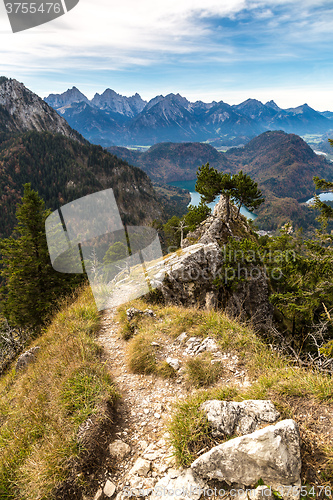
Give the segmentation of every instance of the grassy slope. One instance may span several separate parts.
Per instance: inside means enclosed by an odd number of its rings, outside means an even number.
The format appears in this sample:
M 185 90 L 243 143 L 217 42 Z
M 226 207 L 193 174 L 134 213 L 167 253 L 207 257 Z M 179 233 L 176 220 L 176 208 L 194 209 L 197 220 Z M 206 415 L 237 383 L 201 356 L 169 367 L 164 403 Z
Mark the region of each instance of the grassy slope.
M 36 360 L 25 370 L 16 373 L 14 367 L 0 379 L 0 499 L 31 500 L 53 498 L 51 492 L 73 473 L 73 465 L 84 461 L 85 445 L 89 448 L 89 442 L 79 442 L 76 437 L 80 425 L 95 414 L 95 419 L 107 418 L 109 412 L 106 408 L 107 401 L 110 409 L 118 398 L 109 373 L 101 360 L 101 349 L 94 337 L 99 325 L 99 315 L 89 289 L 83 291 L 77 300 L 72 304 L 63 306 L 42 336 L 32 343 L 41 347 Z
M 102 361 L 102 351 L 94 338 L 99 326 L 99 316 L 89 290 L 84 290 L 77 301 L 60 309 L 45 333 L 33 343 L 40 346 L 37 360 L 24 371 L 16 373 L 14 368 L 0 379 L 0 499 L 31 500 L 47 500 L 55 498 L 54 491 L 59 492 L 64 481 L 77 476 L 84 461 L 89 442 L 77 441 L 78 427 L 90 417 L 110 420 L 110 408 L 114 407 L 117 397 L 110 375 Z M 206 376 L 211 368 L 209 360 L 202 359 L 202 366 L 185 366 L 187 381 L 194 391 L 190 397 L 177 405 L 170 421 L 171 436 L 179 463 L 188 466 L 202 448 L 215 445 L 209 436 L 207 422 L 198 408 L 203 400 L 214 398 L 233 400 L 271 398 L 277 406 L 283 419 L 293 417 L 300 425 L 302 440 L 303 482 L 309 484 L 329 484 L 333 479 L 333 454 L 331 429 L 323 427 L 319 417 L 327 412 L 331 415 L 333 400 L 333 385 L 330 377 L 300 368 L 268 347 L 247 325 L 242 325 L 219 312 L 171 306 L 152 305 L 157 317 L 138 317 L 135 326 L 137 333 L 132 339 L 127 328 L 126 310 L 129 305 L 120 307 L 119 318 L 124 337 L 128 338 L 128 365 L 133 372 L 152 373 L 164 377 L 175 376 L 173 370 L 167 373 L 166 366 L 154 357 L 151 341 L 164 338 L 169 342 L 185 331 L 191 336 L 214 336 L 224 352 L 237 354 L 253 385 L 243 388 L 227 381 L 221 382 Z M 131 304 L 143 310 L 148 304 L 138 299 Z M 314 416 L 312 424 L 302 418 L 305 414 Z M 84 489 L 85 474 L 79 478 Z M 72 494 L 66 498 L 79 498 Z
M 212 374 L 212 365 L 197 357 L 194 371 L 191 361 L 185 367 L 185 376 L 189 385 L 195 388 L 201 385 L 186 401 L 178 403 L 170 422 L 170 432 L 178 463 L 186 467 L 197 457 L 197 453 L 207 446 L 215 446 L 216 442 L 209 435 L 207 421 L 199 408 L 200 404 L 207 399 L 233 400 L 240 401 L 246 399 L 271 399 L 276 405 L 281 414 L 281 418 L 293 418 L 299 423 L 302 441 L 302 476 L 303 484 L 314 485 L 331 485 L 333 480 L 333 435 L 329 421 L 324 425 L 323 415 L 331 415 L 333 408 L 333 383 L 330 376 L 296 366 L 293 362 L 269 347 L 250 327 L 229 318 L 221 311 L 209 311 L 173 306 L 166 307 L 154 305 L 153 309 L 157 318 L 143 318 L 136 321 L 135 327 L 137 334 L 129 340 L 128 351 L 128 365 L 131 370 L 139 373 L 155 372 L 157 376 L 161 375 L 161 365 L 154 358 L 154 350 L 151 346 L 151 341 L 160 342 L 163 337 L 168 344 L 183 332 L 187 332 L 188 336 L 214 337 L 220 346 L 222 352 L 229 352 L 238 356 L 251 381 L 251 385 L 245 388 L 231 383 L 216 383 Z M 119 309 L 119 318 L 122 325 L 124 338 L 129 338 L 125 310 L 128 306 Z M 143 311 L 148 305 L 142 301 L 134 301 L 133 305 Z M 209 378 L 212 378 L 213 384 L 209 388 Z

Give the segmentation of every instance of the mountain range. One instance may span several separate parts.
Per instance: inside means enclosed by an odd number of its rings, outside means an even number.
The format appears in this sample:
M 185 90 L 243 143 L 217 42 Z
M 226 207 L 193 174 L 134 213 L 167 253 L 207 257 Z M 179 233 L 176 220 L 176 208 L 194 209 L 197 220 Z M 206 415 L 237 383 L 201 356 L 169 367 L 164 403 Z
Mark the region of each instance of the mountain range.
M 169 191 L 165 183 L 177 180 L 195 178 L 197 169 L 201 164 L 208 162 L 217 169 L 233 173 L 242 169 L 257 181 L 266 199 L 266 203 L 258 210 L 257 224 L 266 229 L 275 228 L 290 218 L 303 227 L 311 225 L 314 219 L 313 212 L 302 202 L 313 194 L 313 176 L 317 175 L 333 181 L 333 164 L 315 153 L 299 136 L 281 131 L 267 131 L 258 135 L 243 147 L 229 148 L 224 154 L 208 144 L 195 142 L 159 143 L 142 153 L 121 147 L 110 147 L 108 152 L 100 146 L 91 144 L 76 131 L 44 101 L 17 81 L 1 77 L 0 82 L 0 210 L 3 215 L 0 220 L 0 238 L 11 233 L 15 220 L 15 207 L 22 194 L 23 183 L 30 182 L 45 200 L 47 206 L 53 210 L 65 203 L 90 193 L 113 187 L 123 221 L 135 225 L 145 223 L 183 213 L 188 200 L 175 190 Z M 94 98 L 103 108 L 114 106 L 112 113 L 123 116 L 123 123 L 133 123 L 146 113 L 166 104 L 166 98 L 159 96 L 154 102 L 146 103 L 137 95 L 124 101 L 115 97 L 113 92 L 108 92 L 108 104 L 102 95 Z M 59 106 L 72 99 L 72 104 L 85 106 L 97 113 L 105 113 L 102 109 L 92 106 L 84 99 L 77 89 L 66 96 L 57 97 Z M 204 104 L 196 103 L 197 109 L 206 106 L 206 111 L 212 113 L 220 103 Z M 156 192 L 148 175 L 159 184 Z M 274 111 L 275 106 L 272 102 L 264 105 Z M 264 115 L 263 105 L 254 107 Z M 175 96 L 177 101 L 184 102 L 183 98 Z M 243 108 L 249 109 L 249 101 Z
M 256 99 L 249 99 L 237 105 L 230 105 L 222 101 L 207 103 L 201 101 L 191 102 L 179 94 L 160 95 L 155 97 L 148 102 L 143 100 L 138 93 L 131 97 L 125 97 L 108 88 L 101 95 L 97 93 L 91 101 L 75 87 L 61 94 L 51 94 L 44 100 L 51 106 L 88 140 L 106 147 L 113 145 L 123 146 L 130 145 L 151 145 L 161 142 L 207 142 L 213 145 L 238 145 L 246 143 L 252 138 L 268 130 L 279 130 L 300 135 L 309 134 L 324 134 L 333 129 L 333 113 L 328 111 L 322 113 L 315 110 L 306 104 L 294 108 L 280 109 L 273 100 L 264 104 Z
M 0 238 L 10 235 L 14 227 L 16 206 L 23 193 L 23 184 L 30 182 L 33 189 L 37 190 L 46 203 L 46 207 L 55 210 L 64 204 L 88 194 L 112 187 L 122 219 L 125 224 L 136 225 L 151 223 L 155 219 L 165 218 L 165 209 L 170 212 L 166 198 L 162 199 L 155 191 L 150 179 L 141 169 L 129 165 L 124 161 L 107 152 L 100 146 L 92 145 L 77 132 L 44 101 L 16 80 L 2 77 L 0 81 L 0 213 Z

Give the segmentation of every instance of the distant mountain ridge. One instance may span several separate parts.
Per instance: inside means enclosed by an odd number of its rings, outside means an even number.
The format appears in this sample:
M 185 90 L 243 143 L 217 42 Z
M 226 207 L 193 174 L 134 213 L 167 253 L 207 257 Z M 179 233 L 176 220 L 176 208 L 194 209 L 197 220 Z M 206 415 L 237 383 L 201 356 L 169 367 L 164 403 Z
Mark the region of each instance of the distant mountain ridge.
M 122 147 L 114 146 L 106 149 L 112 154 L 145 171 L 153 181 L 163 183 L 170 183 L 174 181 L 191 180 L 196 179 L 196 172 L 199 166 L 208 162 L 213 167 L 219 170 L 230 170 L 231 167 L 225 155 L 208 144 L 196 143 L 160 143 L 153 146 L 146 152 L 141 152 L 135 151 Z
M 153 181 L 166 183 L 176 181 L 195 180 L 197 169 L 203 164 L 209 162 L 211 166 L 220 171 L 235 173 L 241 169 L 252 177 L 259 185 L 266 195 L 270 194 L 280 197 L 290 197 L 300 201 L 311 197 L 314 191 L 313 176 L 318 175 L 333 181 L 333 163 L 326 160 L 324 156 L 315 154 L 303 139 L 294 134 L 288 134 L 282 131 L 269 131 L 261 134 L 242 147 L 230 149 L 224 153 L 220 152 L 209 144 L 195 143 L 160 143 L 153 146 L 145 152 L 134 151 L 126 148 L 114 146 L 106 149 L 112 154 L 144 170 Z
M 207 142 L 213 145 L 239 145 L 268 130 L 282 130 L 288 133 L 302 134 L 324 134 L 333 129 L 333 113 L 328 111 L 321 113 L 304 104 L 295 108 L 282 109 L 272 100 L 265 104 L 255 99 L 249 99 L 237 105 L 232 106 L 222 101 L 206 103 L 201 101 L 191 102 L 179 94 L 158 95 L 148 102 L 142 99 L 138 93 L 130 97 L 123 96 L 110 89 L 106 89 L 101 95 L 97 94 L 90 100 L 75 87 L 61 94 L 51 94 L 44 100 L 51 106 L 74 128 L 90 141 L 104 146 L 151 145 L 162 142 Z
M 22 197 L 24 184 L 30 182 L 33 189 L 37 190 L 46 203 L 47 208 L 54 210 L 60 206 L 83 196 L 112 187 L 123 222 L 130 225 L 150 224 L 154 219 L 164 219 L 175 203 L 186 205 L 182 200 L 184 196 L 174 190 L 170 193 L 165 190 L 164 197 L 157 194 L 148 176 L 141 170 L 130 165 L 105 151 L 101 146 L 91 144 L 76 131 L 47 103 L 16 80 L 0 76 L 0 213 L 0 238 L 9 236 L 14 228 L 16 206 Z M 83 108 L 87 105 L 78 89 L 74 89 L 56 102 L 63 104 L 68 101 Z M 170 200 L 173 195 L 176 199 Z

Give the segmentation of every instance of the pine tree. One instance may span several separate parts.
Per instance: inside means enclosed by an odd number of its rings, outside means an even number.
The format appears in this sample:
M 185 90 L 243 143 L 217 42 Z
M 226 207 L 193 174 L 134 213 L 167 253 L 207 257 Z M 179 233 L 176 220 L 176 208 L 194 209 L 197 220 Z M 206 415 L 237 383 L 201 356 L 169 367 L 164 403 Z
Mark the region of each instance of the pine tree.
M 237 218 L 241 208 L 241 206 L 245 206 L 248 210 L 252 211 L 259 207 L 265 200 L 262 198 L 262 194 L 258 187 L 257 183 L 251 179 L 251 178 L 248 174 L 244 174 L 242 170 L 236 174 L 231 178 L 234 183 L 234 196 L 236 203 L 238 207 Z
M 230 199 L 234 200 L 238 207 L 237 218 L 242 205 L 251 210 L 259 207 L 264 200 L 256 182 L 253 181 L 249 175 L 245 174 L 241 171 L 236 174 L 232 175 L 228 173 L 219 172 L 208 164 L 200 166 L 197 173 L 197 180 L 195 188 L 197 192 L 201 194 L 202 201 L 206 203 L 212 202 L 216 196 L 223 195 L 226 200 L 226 222 L 228 222 L 230 217 Z
M 216 196 L 223 195 L 226 200 L 226 222 L 228 222 L 230 217 L 230 199 L 233 195 L 234 189 L 234 185 L 231 174 L 227 173 L 219 172 L 208 164 L 200 166 L 197 172 L 197 181 L 195 187 L 196 191 L 201 194 L 201 198 L 204 203 L 208 203 L 213 202 Z
M 1 272 L 4 283 L 2 288 L 3 300 L 3 313 L 11 326 L 27 327 L 35 329 L 42 325 L 50 314 L 52 306 L 59 297 L 70 290 L 72 286 L 83 278 L 56 272 L 52 267 L 49 256 L 45 232 L 45 220 L 51 211 L 45 210 L 44 202 L 35 191 L 31 189 L 31 184 L 25 184 L 23 198 L 16 212 L 18 223 L 12 236 L 0 242 L 0 247 L 2 255 Z

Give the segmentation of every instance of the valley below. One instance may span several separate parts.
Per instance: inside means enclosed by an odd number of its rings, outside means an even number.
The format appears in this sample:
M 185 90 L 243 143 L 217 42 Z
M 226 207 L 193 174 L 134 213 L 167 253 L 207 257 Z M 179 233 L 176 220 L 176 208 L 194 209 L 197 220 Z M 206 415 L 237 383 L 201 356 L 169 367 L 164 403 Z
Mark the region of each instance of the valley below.
M 156 182 L 169 184 L 186 189 L 192 193 L 191 203 L 199 204 L 200 196 L 194 190 L 197 169 L 203 164 L 208 163 L 217 170 L 226 172 L 235 173 L 241 170 L 251 176 L 257 183 L 265 198 L 265 203 L 255 212 L 256 224 L 262 230 L 274 230 L 291 221 L 295 228 L 302 228 L 307 231 L 312 231 L 316 225 L 316 214 L 310 205 L 303 203 L 314 196 L 315 190 L 312 177 L 317 176 L 333 181 L 333 163 L 321 154 L 316 154 L 310 146 L 299 136 L 279 131 L 271 131 L 264 133 L 253 139 L 244 146 L 231 148 L 224 152 L 219 151 L 210 145 L 199 143 L 167 143 L 157 144 L 143 152 L 115 146 L 107 149 L 113 154 L 142 169 Z

